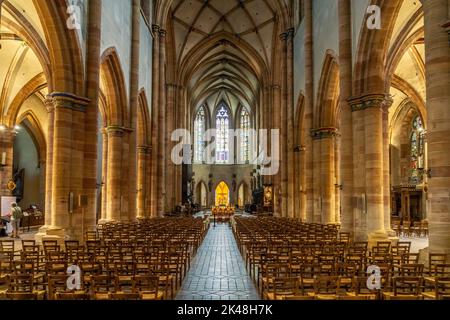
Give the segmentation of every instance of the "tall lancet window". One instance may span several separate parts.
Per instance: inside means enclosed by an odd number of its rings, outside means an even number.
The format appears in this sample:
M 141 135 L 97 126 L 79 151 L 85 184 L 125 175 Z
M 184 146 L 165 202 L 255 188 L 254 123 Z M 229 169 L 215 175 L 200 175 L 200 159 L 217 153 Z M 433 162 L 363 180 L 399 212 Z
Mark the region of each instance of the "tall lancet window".
M 250 116 L 248 112 L 245 108 L 242 108 L 240 115 L 240 130 L 241 128 L 240 137 L 240 157 L 241 162 L 246 163 L 250 162 Z
M 230 118 L 228 109 L 222 105 L 219 109 L 216 115 L 216 163 L 220 164 L 224 164 L 228 163 L 229 159 L 230 152 L 229 147 L 230 149 L 229 132 Z
M 422 170 L 423 172 L 425 159 L 424 160 L 425 150 L 425 131 L 420 115 L 414 119 L 412 127 L 411 140 L 411 181 L 414 185 L 422 182 L 422 178 L 421 174 Z
M 204 160 L 205 141 L 206 121 L 206 113 L 203 105 L 198 111 L 195 119 L 194 126 L 194 145 L 195 143 L 194 162 L 197 163 L 202 163 Z

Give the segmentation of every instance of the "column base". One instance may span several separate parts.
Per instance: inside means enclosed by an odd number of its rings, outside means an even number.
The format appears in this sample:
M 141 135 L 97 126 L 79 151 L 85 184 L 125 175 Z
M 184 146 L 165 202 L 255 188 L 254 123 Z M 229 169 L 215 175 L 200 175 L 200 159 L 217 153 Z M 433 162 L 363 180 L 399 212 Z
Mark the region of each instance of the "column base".
M 38 230 L 40 231 L 35 235 L 35 239 L 37 243 L 42 244 L 43 241 L 50 240 L 57 240 L 60 245 L 64 244 L 64 241 L 69 239 L 69 235 L 67 233 L 66 229 L 50 226 L 45 226 Z
M 114 220 L 110 219 L 102 219 L 98 221 L 98 224 L 101 225 L 114 222 Z
M 388 235 L 385 230 L 380 230 L 368 234 L 368 243 L 369 249 L 370 249 L 377 245 L 377 242 L 384 241 L 389 241 L 389 239 Z

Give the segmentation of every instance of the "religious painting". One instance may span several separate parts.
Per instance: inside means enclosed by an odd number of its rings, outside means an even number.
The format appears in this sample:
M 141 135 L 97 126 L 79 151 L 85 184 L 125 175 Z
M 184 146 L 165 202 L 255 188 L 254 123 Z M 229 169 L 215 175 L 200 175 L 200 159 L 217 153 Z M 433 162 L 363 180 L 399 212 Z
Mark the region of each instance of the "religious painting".
M 230 191 L 228 186 L 224 181 L 220 182 L 216 189 L 215 200 L 216 198 L 215 204 L 217 207 L 222 206 L 229 206 L 230 204 Z

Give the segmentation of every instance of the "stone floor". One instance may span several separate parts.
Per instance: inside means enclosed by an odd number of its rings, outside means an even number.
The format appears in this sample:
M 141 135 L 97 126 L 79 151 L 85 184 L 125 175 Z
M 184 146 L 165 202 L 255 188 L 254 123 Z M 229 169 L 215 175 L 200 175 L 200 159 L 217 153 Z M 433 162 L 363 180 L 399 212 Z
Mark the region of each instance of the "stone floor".
M 260 298 L 256 289 L 246 270 L 244 262 L 241 256 L 229 225 L 227 224 L 217 224 L 215 228 L 211 226 L 210 230 L 193 261 L 191 268 L 176 298 L 178 300 L 259 300 Z
M 428 237 L 424 237 L 420 238 L 416 237 L 400 237 L 400 241 L 405 242 L 411 242 L 411 253 L 417 253 L 421 250 L 428 247 L 429 245 L 429 241 Z

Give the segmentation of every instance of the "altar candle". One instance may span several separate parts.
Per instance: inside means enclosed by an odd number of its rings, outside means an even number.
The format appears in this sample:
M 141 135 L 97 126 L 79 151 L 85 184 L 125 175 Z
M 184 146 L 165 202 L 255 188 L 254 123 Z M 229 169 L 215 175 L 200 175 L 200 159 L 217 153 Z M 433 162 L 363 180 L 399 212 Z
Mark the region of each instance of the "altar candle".
M 2 155 L 1 165 L 5 166 L 6 164 L 6 152 L 3 152 Z

